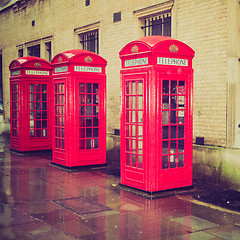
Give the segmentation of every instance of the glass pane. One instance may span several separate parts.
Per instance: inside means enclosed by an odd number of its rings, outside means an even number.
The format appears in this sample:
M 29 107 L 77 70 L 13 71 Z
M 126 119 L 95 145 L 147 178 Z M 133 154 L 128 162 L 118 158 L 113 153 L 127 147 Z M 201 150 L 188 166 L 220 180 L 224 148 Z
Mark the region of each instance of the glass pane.
M 134 80 L 132 83 L 132 94 L 136 94 L 136 82 Z
M 132 167 L 136 167 L 136 155 L 134 154 L 132 154 Z
M 138 81 L 138 94 L 143 94 L 143 85 L 142 81 Z
M 126 139 L 126 151 L 130 151 L 130 139 Z
M 178 167 L 184 167 L 184 154 L 179 154 L 178 157 Z
M 99 95 L 93 95 L 93 104 L 98 104 L 99 102 Z
M 41 130 L 36 130 L 36 137 L 41 137 Z
M 80 106 L 80 115 L 83 116 L 85 115 L 85 106 Z
M 34 92 L 34 84 L 30 84 L 30 88 L 29 86 L 30 92 Z
M 35 136 L 35 132 L 32 128 L 30 131 L 30 137 L 34 137 Z
M 99 93 L 99 84 L 95 83 L 93 85 L 93 93 Z
M 171 81 L 171 94 L 176 94 L 177 92 L 177 81 Z
M 163 124 L 169 124 L 169 111 L 163 111 L 163 118 L 162 121 L 163 119 Z
M 169 94 L 169 81 L 167 80 L 163 80 L 163 94 Z
M 138 138 L 141 139 L 143 138 L 143 126 L 138 126 Z
M 92 138 L 92 128 L 86 128 L 86 137 L 88 138 Z
M 91 117 L 87 117 L 86 120 L 86 125 L 87 127 L 91 127 L 92 125 L 92 118 Z
M 30 119 L 35 119 L 35 113 L 36 112 L 32 111 L 30 113 Z
M 178 151 L 179 153 L 183 153 L 184 151 L 184 140 L 179 140 L 178 143 Z
M 184 122 L 184 116 L 185 112 L 183 111 L 179 111 L 178 114 L 178 122 L 179 124 L 183 124 Z
M 87 83 L 87 93 L 92 93 L 92 84 L 91 83 Z
M 86 149 L 92 149 L 92 139 L 87 139 L 86 142 Z
M 79 83 L 79 93 L 85 93 L 85 84 L 83 83 Z
M 177 164 L 176 163 L 177 156 L 175 155 L 171 155 L 170 158 L 170 168 L 176 168 Z
M 129 109 L 130 107 L 130 97 L 128 96 L 126 96 L 126 108 Z
M 132 109 L 136 109 L 136 96 L 133 96 L 132 99 Z
M 177 152 L 176 140 L 172 140 L 170 144 L 171 145 L 170 152 L 172 154 Z
M 179 86 L 178 93 L 181 94 L 185 94 L 185 82 L 183 81 L 179 81 Z
M 97 117 L 93 117 L 93 126 L 99 126 L 99 118 Z
M 168 169 L 169 168 L 168 164 L 168 160 L 169 156 L 162 156 L 162 169 Z
M 65 136 L 65 131 L 63 127 L 62 129 L 62 138 L 66 137 Z
M 126 165 L 129 166 L 130 166 L 130 154 L 128 153 L 126 153 Z
M 174 124 L 176 123 L 176 111 L 171 111 L 171 123 Z
M 130 121 L 130 111 L 126 111 L 126 123 L 129 123 Z
M 130 94 L 130 82 L 127 82 L 125 83 L 126 87 L 126 94 Z
M 93 106 L 93 115 L 99 115 L 99 107 L 97 106 Z
M 168 154 L 169 154 L 169 142 L 167 141 L 163 141 L 162 144 L 162 153 L 163 155 Z
M 132 122 L 135 123 L 136 121 L 136 111 L 132 111 Z
M 41 101 L 42 100 L 41 97 L 41 93 L 37 93 L 36 96 L 36 101 Z
M 86 106 L 86 114 L 87 116 L 91 116 L 92 114 L 92 106 Z
M 130 129 L 131 125 L 125 125 L 125 129 L 126 137 L 130 137 Z
M 132 137 L 136 137 L 136 125 L 132 125 Z
M 93 139 L 93 148 L 95 149 L 99 148 L 99 140 L 97 139 Z
M 41 121 L 36 121 L 36 128 L 41 128 Z
M 142 96 L 138 96 L 138 109 L 142 109 L 143 107 L 143 97 Z
M 35 110 L 35 103 L 34 102 L 30 102 L 30 110 Z M 13 110 L 15 110 L 14 108 Z
M 30 101 L 35 101 L 35 94 L 34 93 L 30 93 Z
M 42 119 L 47 119 L 47 111 L 43 111 L 42 114 Z
M 42 84 L 42 92 L 47 92 L 47 84 Z
M 163 126 L 163 134 L 162 138 L 164 139 L 168 139 L 169 137 L 169 126 Z
M 178 96 L 178 107 L 179 109 L 183 109 L 185 106 L 185 96 Z
M 138 155 L 138 166 L 136 167 L 141 168 L 143 167 L 143 156 L 142 155 Z
M 36 92 L 41 92 L 41 85 L 40 84 L 36 84 Z
M 48 121 L 44 120 L 42 122 L 42 128 L 47 128 L 47 122 Z
M 177 136 L 177 127 L 175 126 L 171 126 L 171 138 L 176 138 Z
M 47 129 L 43 129 L 42 131 L 42 135 L 43 137 L 47 137 Z
M 36 102 L 36 110 L 42 110 L 41 108 L 41 102 Z M 44 110 L 48 109 L 46 107 L 47 104 L 45 103 L 43 103 L 45 108 L 43 110 Z
M 91 104 L 92 102 L 92 95 L 89 95 L 88 93 L 87 98 L 87 104 Z
M 84 94 L 80 94 L 79 97 L 79 104 L 85 104 L 85 95 Z
M 99 137 L 99 129 L 97 128 L 93 128 L 93 137 L 95 138 Z
M 138 111 L 138 122 L 141 123 L 143 122 L 143 111 Z
M 136 140 L 132 140 L 132 152 L 136 153 Z
M 184 125 L 179 125 L 178 128 L 178 138 L 184 138 Z
M 171 109 L 176 109 L 177 105 L 176 102 L 177 104 L 177 96 L 171 96 Z
M 163 109 L 169 109 L 169 96 L 164 95 L 163 98 Z

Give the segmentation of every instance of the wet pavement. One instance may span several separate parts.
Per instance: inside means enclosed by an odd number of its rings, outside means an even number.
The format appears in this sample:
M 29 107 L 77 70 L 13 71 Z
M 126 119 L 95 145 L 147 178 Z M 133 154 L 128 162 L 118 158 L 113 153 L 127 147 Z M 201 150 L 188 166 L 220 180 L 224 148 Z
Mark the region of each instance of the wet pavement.
M 10 151 L 9 146 L 9 139 L 4 136 L 0 136 L 0 240 L 7 240 L 11 239 L 24 240 L 34 239 L 39 240 L 71 240 L 75 239 L 90 240 L 156 240 L 161 239 L 168 240 L 177 239 L 198 240 L 219 239 L 240 240 L 240 212 L 220 206 L 212 205 L 211 201 L 207 202 L 209 194 L 215 194 L 226 189 L 220 186 L 195 180 L 193 189 L 188 192 L 175 192 L 166 197 L 151 199 L 143 197 L 117 187 L 120 179 L 116 169 L 111 169 L 115 164 L 108 164 L 108 168 L 86 168 L 78 172 L 69 172 L 63 171 L 51 165 L 51 152 L 47 151 L 22 156 Z M 220 194 L 217 198 L 224 198 Z M 225 202 L 230 201 L 226 197 Z

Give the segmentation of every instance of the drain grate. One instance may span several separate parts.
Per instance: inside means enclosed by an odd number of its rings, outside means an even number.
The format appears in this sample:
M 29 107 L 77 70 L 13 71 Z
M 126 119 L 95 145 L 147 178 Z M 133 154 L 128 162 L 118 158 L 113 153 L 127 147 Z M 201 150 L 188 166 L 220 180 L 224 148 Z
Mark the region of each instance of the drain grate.
M 99 212 L 107 211 L 111 211 L 112 209 L 106 206 L 100 204 L 88 198 L 80 197 L 76 197 L 78 198 L 73 198 L 57 200 L 55 200 L 51 201 L 79 215 L 88 214 Z
M 194 198 L 201 201 L 208 203 L 225 208 L 236 211 L 240 211 L 240 192 L 232 190 L 226 190 L 224 191 L 211 193 L 206 195 L 195 197 Z

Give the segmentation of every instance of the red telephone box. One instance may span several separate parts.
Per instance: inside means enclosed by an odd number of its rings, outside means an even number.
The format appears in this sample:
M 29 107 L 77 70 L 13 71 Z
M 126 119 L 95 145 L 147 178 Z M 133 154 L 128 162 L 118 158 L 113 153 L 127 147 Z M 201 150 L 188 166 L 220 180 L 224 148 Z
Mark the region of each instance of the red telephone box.
M 11 76 L 10 77 L 10 106 L 11 138 L 11 149 L 24 152 L 27 151 L 46 150 L 51 149 L 51 143 L 52 143 L 50 122 L 51 116 L 50 106 L 51 98 L 51 90 L 52 68 L 50 63 L 43 59 L 35 57 L 23 57 L 12 61 L 9 67 Z
M 188 186 L 192 185 L 192 104 L 193 78 L 192 59 L 194 56 L 194 51 L 188 46 L 181 42 L 165 36 L 150 36 L 128 43 L 120 52 L 120 57 L 122 61 L 121 78 L 121 150 L 121 184 L 147 191 L 152 192 Z
M 54 57 L 52 61 L 52 65 L 54 69 L 53 73 L 54 95 L 54 115 L 53 124 L 54 128 L 53 149 L 53 163 L 68 167 L 72 167 L 88 165 L 106 164 L 106 79 L 105 68 L 107 63 L 105 59 L 92 52 L 84 50 L 71 50 L 59 54 Z

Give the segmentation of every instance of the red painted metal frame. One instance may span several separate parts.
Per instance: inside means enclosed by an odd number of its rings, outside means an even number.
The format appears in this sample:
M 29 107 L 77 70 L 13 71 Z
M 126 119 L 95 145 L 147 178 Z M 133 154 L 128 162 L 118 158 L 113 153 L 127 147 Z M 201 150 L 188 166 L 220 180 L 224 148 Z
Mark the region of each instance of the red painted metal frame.
M 193 78 L 192 59 L 194 56 L 194 52 L 190 47 L 183 43 L 168 37 L 160 36 L 149 36 L 136 41 L 131 42 L 122 49 L 119 54 L 122 61 L 121 78 L 121 128 L 120 132 L 121 138 L 121 184 L 150 192 L 154 192 L 169 189 L 192 186 L 192 106 Z
M 56 55 L 52 60 L 53 72 L 53 86 L 54 104 L 53 108 L 54 116 L 52 119 L 52 124 L 54 127 L 53 136 L 53 163 L 67 167 L 75 167 L 79 166 L 105 164 L 106 162 L 106 79 L 105 68 L 107 64 L 106 60 L 92 52 L 84 50 L 71 50 Z
M 11 134 L 11 149 L 22 152 L 29 151 L 46 150 L 51 149 L 52 138 L 51 135 L 51 113 L 50 109 L 51 99 L 51 90 L 52 68 L 50 63 L 43 59 L 35 57 L 23 57 L 12 61 L 9 67 L 11 76 L 10 77 L 10 112 Z

